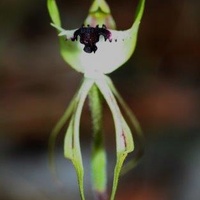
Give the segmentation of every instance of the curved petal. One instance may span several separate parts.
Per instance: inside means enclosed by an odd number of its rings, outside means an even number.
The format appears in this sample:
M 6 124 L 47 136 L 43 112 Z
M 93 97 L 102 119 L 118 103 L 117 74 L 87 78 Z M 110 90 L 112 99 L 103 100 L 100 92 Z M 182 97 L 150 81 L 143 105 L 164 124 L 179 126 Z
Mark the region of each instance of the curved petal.
M 59 39 L 60 47 L 60 51 L 61 55 L 66 62 L 72 67 L 76 70 L 80 72 L 83 72 L 82 66 L 78 66 L 79 62 L 76 62 L 79 56 L 83 51 L 79 43 L 78 42 L 66 41 L 67 36 L 63 36 L 63 32 L 64 33 L 71 35 L 73 34 L 71 34 L 73 30 L 69 31 L 65 31 L 65 30 L 61 28 L 61 23 L 59 11 L 56 2 L 56 0 L 47 0 L 47 6 L 49 14 L 53 23 L 52 24 L 58 31 L 59 34 L 61 34 L 61 36 Z

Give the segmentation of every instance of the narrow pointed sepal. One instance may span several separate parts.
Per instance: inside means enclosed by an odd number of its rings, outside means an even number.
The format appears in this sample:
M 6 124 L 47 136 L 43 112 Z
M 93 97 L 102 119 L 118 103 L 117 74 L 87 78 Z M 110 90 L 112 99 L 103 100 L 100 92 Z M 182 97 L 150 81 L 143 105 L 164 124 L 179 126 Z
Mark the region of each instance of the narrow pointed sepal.
M 113 185 L 111 195 L 111 200 L 114 200 L 120 174 L 124 161 L 129 153 L 133 151 L 134 149 L 134 145 L 131 131 L 124 118 L 122 115 L 116 100 L 106 80 L 106 75 L 104 79 L 101 79 L 94 81 L 101 92 L 107 103 L 111 111 L 113 118 L 115 127 L 116 141 L 116 154 L 117 156 L 116 163 L 114 171 Z
M 71 160 L 75 168 L 77 175 L 78 182 L 81 196 L 81 200 L 85 200 L 84 193 L 84 169 L 82 161 L 82 157 L 80 143 L 79 129 L 80 125 L 80 120 L 83 107 L 86 98 L 94 82 L 91 80 L 85 79 L 77 95 L 77 98 L 75 99 L 76 105 L 67 130 L 66 133 L 64 143 L 64 153 L 65 157 Z

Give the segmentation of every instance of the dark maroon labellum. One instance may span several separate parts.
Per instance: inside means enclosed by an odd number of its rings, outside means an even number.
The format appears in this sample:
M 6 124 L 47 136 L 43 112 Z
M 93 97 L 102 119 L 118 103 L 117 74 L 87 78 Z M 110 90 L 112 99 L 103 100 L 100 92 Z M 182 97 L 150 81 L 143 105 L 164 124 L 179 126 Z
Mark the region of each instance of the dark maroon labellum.
M 99 41 L 99 37 L 102 35 L 104 38 L 106 42 L 107 38 L 111 43 L 111 32 L 108 30 L 107 29 L 105 25 L 102 25 L 102 28 L 99 28 L 98 24 L 96 27 L 90 27 L 89 24 L 86 28 L 83 24 L 82 27 L 76 30 L 74 33 L 73 37 L 70 39 L 73 41 L 77 41 L 78 37 L 77 39 L 78 35 L 80 38 L 80 43 L 84 44 L 85 46 L 83 50 L 87 53 L 91 53 L 93 52 L 95 53 L 97 49 L 96 43 Z

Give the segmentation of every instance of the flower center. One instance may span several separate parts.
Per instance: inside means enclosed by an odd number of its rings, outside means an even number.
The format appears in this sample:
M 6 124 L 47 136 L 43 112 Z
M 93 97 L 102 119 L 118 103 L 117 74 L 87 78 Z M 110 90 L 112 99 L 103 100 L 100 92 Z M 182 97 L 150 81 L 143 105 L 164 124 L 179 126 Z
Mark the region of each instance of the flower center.
M 99 38 L 101 34 L 104 38 L 106 42 L 107 38 L 111 43 L 111 32 L 108 30 L 107 29 L 105 25 L 102 25 L 102 26 L 100 29 L 98 25 L 95 27 L 90 27 L 89 24 L 86 28 L 83 24 L 83 26 L 75 31 L 73 37 L 70 39 L 73 41 L 77 41 L 77 38 L 79 35 L 80 39 L 80 43 L 84 44 L 85 46 L 83 50 L 87 53 L 91 53 L 93 52 L 95 53 L 98 48 L 97 49 L 96 43 L 99 42 Z

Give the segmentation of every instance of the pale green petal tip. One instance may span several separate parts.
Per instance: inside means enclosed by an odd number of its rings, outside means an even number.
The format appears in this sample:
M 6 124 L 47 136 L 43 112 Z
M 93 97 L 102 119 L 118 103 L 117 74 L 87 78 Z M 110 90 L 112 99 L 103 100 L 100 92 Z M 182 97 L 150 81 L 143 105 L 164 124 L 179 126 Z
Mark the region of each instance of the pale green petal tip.
M 131 28 L 133 29 L 135 26 L 139 27 L 140 22 L 142 18 L 144 12 L 145 0 L 140 0 L 136 9 L 135 19 L 134 20 L 133 24 Z
M 104 24 L 107 28 L 112 29 L 116 29 L 116 25 L 114 20 L 110 12 L 110 10 L 109 6 L 105 0 L 95 0 L 91 6 L 89 10 L 89 14 L 85 21 L 85 24 L 88 24 L 94 27 L 97 25 L 101 25 L 100 26 Z
M 58 8 L 55 0 L 47 0 L 47 6 L 52 22 L 58 26 L 61 26 L 60 16 Z
M 91 6 L 89 11 L 90 13 L 94 12 L 98 12 L 96 11 L 100 10 L 105 13 L 110 14 L 110 9 L 106 1 L 104 0 L 95 0 Z

